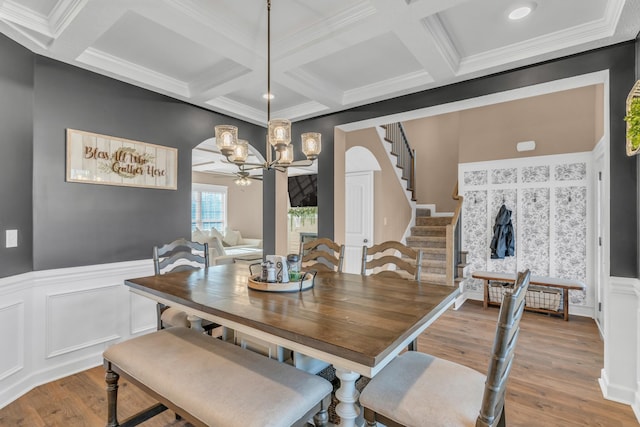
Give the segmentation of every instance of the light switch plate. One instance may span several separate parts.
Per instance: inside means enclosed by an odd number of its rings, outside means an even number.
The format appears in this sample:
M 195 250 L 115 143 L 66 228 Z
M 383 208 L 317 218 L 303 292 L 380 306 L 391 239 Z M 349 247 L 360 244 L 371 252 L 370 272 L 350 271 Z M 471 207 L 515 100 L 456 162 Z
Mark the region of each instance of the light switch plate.
M 15 230 L 6 230 L 6 248 L 18 247 L 18 230 L 13 229 Z

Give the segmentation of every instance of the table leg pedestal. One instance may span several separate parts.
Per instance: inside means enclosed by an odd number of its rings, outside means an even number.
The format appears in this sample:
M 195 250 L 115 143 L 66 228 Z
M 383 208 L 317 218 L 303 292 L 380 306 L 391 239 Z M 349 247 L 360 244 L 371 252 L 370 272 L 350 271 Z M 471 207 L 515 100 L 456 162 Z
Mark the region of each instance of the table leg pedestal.
M 202 319 L 196 316 L 192 315 L 187 315 L 187 319 L 190 323 L 191 330 L 192 329 L 202 332 L 205 330 L 202 326 Z
M 352 427 L 356 426 L 356 420 L 359 416 L 361 411 L 358 403 L 359 395 L 355 385 L 356 381 L 360 376 L 358 373 L 336 367 L 336 377 L 340 379 L 340 388 L 336 391 L 335 396 L 339 402 L 336 407 L 336 413 L 340 418 L 341 420 L 340 427 Z

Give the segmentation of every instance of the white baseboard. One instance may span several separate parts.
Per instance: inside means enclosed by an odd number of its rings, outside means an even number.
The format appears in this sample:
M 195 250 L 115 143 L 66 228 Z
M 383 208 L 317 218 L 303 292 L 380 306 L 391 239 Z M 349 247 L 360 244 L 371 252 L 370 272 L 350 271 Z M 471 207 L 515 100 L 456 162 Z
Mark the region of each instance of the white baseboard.
M 636 390 L 634 403 L 631 405 L 634 413 L 639 423 L 640 423 L 640 383 L 639 381 L 638 388 L 639 391 L 637 391 Z
M 624 404 L 631 405 L 635 404 L 636 391 L 629 388 L 614 385 L 610 383 L 605 369 L 601 369 L 601 376 L 598 380 L 600 387 L 604 397 L 609 400 Z

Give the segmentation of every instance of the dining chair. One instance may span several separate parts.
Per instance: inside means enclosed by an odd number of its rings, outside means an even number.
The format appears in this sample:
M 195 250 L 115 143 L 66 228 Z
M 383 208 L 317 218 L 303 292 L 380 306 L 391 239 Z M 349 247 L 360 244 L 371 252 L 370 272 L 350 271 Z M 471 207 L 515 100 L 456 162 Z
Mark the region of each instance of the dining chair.
M 504 406 L 507 380 L 512 367 L 515 346 L 519 335 L 519 324 L 525 304 L 525 297 L 530 279 L 530 271 L 526 270 L 518 275 L 517 282 L 513 289 L 505 293 L 501 307 L 487 375 L 465 366 L 420 352 L 407 352 L 397 357 L 369 382 L 359 397 L 368 426 L 375 426 L 379 420 L 387 426 L 420 426 L 449 427 L 461 426 L 490 427 L 506 426 Z
M 181 238 L 159 247 L 154 245 L 153 252 L 154 271 L 155 275 L 165 274 L 171 272 L 195 270 L 209 267 L 209 251 L 208 244 L 189 241 L 183 238 Z M 157 328 L 158 330 L 173 326 L 191 327 L 191 323 L 188 319 L 187 313 L 177 308 L 171 307 L 158 303 L 157 306 Z M 209 334 L 214 329 L 220 326 L 212 322 L 202 320 L 202 328 Z
M 303 268 L 325 271 L 333 271 L 342 272 L 344 257 L 345 245 L 340 245 L 333 241 L 327 238 L 320 238 L 304 243 L 301 242 L 300 249 L 301 262 Z
M 370 247 L 363 246 L 361 269 L 361 274 L 383 277 L 388 277 L 410 279 L 420 281 L 422 262 L 422 251 L 411 248 L 397 241 L 387 241 Z M 417 338 L 408 345 L 408 351 L 413 351 L 417 350 Z M 384 268 L 377 271 L 374 269 L 388 266 L 389 265 L 395 266 L 394 270 Z M 372 271 L 367 274 L 368 269 Z M 400 253 L 399 257 L 396 252 Z
M 369 275 L 377 275 L 383 277 L 390 277 L 411 278 L 420 282 L 422 264 L 422 251 L 411 248 L 397 241 L 387 241 L 370 247 L 363 246 L 361 269 L 361 275 L 367 275 L 367 270 L 370 270 L 391 265 L 395 266 L 395 270 L 384 269 L 370 273 Z M 400 255 L 396 255 L 398 251 Z
M 301 270 L 334 271 L 341 273 L 343 268 L 345 245 L 341 245 L 327 238 L 318 238 L 313 240 L 300 243 Z M 324 361 L 294 351 L 292 354 L 293 364 L 298 368 L 317 375 L 331 364 Z

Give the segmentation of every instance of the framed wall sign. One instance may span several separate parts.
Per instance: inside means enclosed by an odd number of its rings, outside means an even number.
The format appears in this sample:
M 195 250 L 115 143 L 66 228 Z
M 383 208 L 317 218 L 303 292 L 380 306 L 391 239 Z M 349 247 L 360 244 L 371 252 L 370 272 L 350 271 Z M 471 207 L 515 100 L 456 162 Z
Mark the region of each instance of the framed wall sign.
M 71 129 L 67 129 L 67 145 L 66 182 L 74 182 L 123 186 L 129 186 L 177 190 L 177 149 L 120 138 Z

